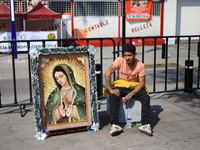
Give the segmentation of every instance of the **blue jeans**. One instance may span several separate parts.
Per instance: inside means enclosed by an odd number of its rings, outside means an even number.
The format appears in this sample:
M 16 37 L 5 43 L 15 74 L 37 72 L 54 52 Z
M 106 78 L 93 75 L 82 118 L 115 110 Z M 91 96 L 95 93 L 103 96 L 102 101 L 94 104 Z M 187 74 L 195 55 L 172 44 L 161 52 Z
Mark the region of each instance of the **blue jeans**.
M 120 93 L 120 97 L 119 97 L 114 94 L 110 94 L 109 100 L 110 108 L 110 121 L 111 125 L 114 124 L 118 125 L 119 123 L 119 114 L 120 102 L 121 98 L 126 96 L 126 95 L 132 91 L 134 90 L 129 88 L 127 88 L 117 87 L 113 89 L 119 89 Z M 132 97 L 135 98 L 139 99 L 142 105 L 141 116 L 142 119 L 141 120 L 142 125 L 149 124 L 150 122 L 150 98 L 146 91 L 143 89 L 137 93 Z

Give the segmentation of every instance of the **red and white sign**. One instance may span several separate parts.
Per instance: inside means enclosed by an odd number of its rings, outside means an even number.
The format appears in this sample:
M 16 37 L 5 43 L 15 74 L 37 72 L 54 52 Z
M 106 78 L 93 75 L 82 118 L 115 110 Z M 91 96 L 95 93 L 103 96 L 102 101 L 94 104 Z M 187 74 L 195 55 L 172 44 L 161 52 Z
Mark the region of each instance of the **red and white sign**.
M 131 21 L 148 20 L 152 20 L 152 2 L 153 4 L 152 0 L 126 0 L 125 2 L 125 6 L 126 20 Z

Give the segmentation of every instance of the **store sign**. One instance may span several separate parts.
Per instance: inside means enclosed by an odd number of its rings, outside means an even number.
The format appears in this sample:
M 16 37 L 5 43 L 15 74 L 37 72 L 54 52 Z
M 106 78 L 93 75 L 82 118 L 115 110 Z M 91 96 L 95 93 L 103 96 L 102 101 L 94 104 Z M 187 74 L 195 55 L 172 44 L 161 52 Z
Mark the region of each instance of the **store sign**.
M 104 20 L 106 21 L 103 21 L 97 24 L 91 26 L 87 28 L 89 32 L 90 32 L 96 29 L 100 28 L 104 26 L 109 25 L 108 20 Z
M 40 40 L 57 39 L 57 31 L 47 31 L 29 32 L 25 32 L 21 31 L 23 32 L 16 32 L 16 36 L 17 40 Z M 0 41 L 10 41 L 11 39 L 11 32 L 0 32 Z M 0 52 L 6 52 L 11 51 L 11 43 L 0 43 Z M 17 42 L 17 51 L 27 51 L 28 49 L 27 42 Z M 30 49 L 33 49 L 42 48 L 42 42 L 30 42 Z M 52 48 L 57 47 L 57 41 L 46 41 L 45 44 L 46 48 Z
M 152 2 L 153 4 L 152 0 L 126 0 L 125 2 L 125 6 L 126 20 L 131 21 L 148 20 L 152 20 Z
M 150 22 L 151 23 L 146 23 L 142 25 L 140 25 L 131 29 L 132 30 L 132 34 L 133 33 L 144 30 L 150 27 L 152 27 L 152 23 Z

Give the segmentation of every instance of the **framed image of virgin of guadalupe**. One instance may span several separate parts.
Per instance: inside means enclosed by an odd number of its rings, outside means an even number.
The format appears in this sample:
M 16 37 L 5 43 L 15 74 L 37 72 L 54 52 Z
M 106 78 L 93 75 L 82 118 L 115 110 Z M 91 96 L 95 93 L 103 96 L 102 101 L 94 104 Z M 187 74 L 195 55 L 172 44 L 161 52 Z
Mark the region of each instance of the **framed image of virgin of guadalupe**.
M 95 51 L 94 47 L 90 46 L 84 47 L 77 47 L 61 48 L 43 49 L 33 50 L 29 52 L 32 60 L 32 72 L 33 92 L 34 98 L 33 98 L 35 114 L 36 134 L 39 138 L 46 137 L 50 131 L 56 131 L 66 129 L 71 129 L 72 133 L 74 131 L 72 129 L 78 128 L 85 127 L 90 130 L 98 130 L 98 122 L 97 103 L 96 84 L 94 60 L 94 55 Z

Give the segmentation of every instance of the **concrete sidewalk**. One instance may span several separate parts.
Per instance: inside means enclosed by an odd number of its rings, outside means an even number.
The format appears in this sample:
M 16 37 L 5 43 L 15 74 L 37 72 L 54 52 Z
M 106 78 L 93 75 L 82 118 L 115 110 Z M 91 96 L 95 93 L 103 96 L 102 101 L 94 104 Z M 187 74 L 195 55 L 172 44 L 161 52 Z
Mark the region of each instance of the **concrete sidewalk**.
M 200 101 L 194 93 L 175 92 L 173 93 L 151 94 L 151 125 L 153 129 L 153 136 L 150 137 L 138 131 L 139 123 L 135 125 L 132 129 L 127 129 L 124 124 L 120 125 L 123 127 L 123 132 L 117 136 L 111 137 L 109 133 L 110 129 L 109 118 L 106 111 L 106 99 L 99 101 L 101 108 L 99 109 L 100 131 L 96 132 L 91 132 L 87 131 L 55 136 L 51 136 L 43 141 L 38 141 L 35 137 L 35 124 L 33 108 L 32 106 L 26 106 L 26 113 L 24 117 L 21 117 L 19 107 L 10 107 L 0 108 L 0 150 L 7 150 L 66 150 L 70 149 L 75 150 L 117 150 L 121 149 L 128 150 L 139 150 L 143 149 L 154 150 L 199 150 L 200 144 Z M 10 55 L 5 54 L 0 57 L 1 64 L 0 62 L 1 87 L 6 87 L 2 91 L 2 104 L 13 102 L 12 85 L 12 63 Z M 18 94 L 18 100 L 27 100 L 29 97 L 29 89 L 28 85 L 23 85 L 28 82 L 27 55 L 21 53 L 16 61 L 15 59 L 16 67 Z M 103 68 L 107 69 L 113 61 L 113 56 L 110 47 L 105 47 L 104 50 L 103 57 L 104 63 Z M 153 49 L 151 45 L 145 52 L 145 64 L 153 64 Z M 180 64 L 184 67 L 184 62 L 187 58 L 187 46 L 181 44 Z M 168 48 L 170 56 L 168 63 L 176 62 L 176 56 L 175 52 L 176 46 L 172 46 Z M 159 81 L 156 86 L 158 91 L 164 88 L 163 72 L 157 72 L 159 78 L 156 80 Z M 147 84 L 148 90 L 152 91 L 152 80 L 153 70 L 148 69 Z M 191 58 L 198 62 L 196 55 L 196 44 L 191 46 Z M 163 63 L 166 61 L 160 58 L 161 54 L 161 49 L 158 45 L 157 52 L 158 50 L 156 63 Z M 179 88 L 184 87 L 183 80 L 184 73 L 183 71 L 179 73 L 182 75 L 179 80 Z M 175 80 L 168 80 L 168 89 L 174 89 Z M 138 49 L 138 58 L 141 59 L 141 46 Z M 99 57 L 99 53 L 96 54 L 96 63 L 100 62 Z M 170 75 L 174 77 L 174 72 L 171 70 Z
M 49 137 L 43 141 L 38 141 L 35 137 L 35 126 L 33 108 L 32 106 L 26 106 L 27 111 L 25 117 L 20 117 L 20 112 L 18 107 L 1 108 L 0 111 L 0 150 L 38 150 L 36 149 L 44 150 L 64 150 L 68 149 L 77 150 L 116 150 L 120 149 L 131 150 L 139 150 L 143 149 L 154 150 L 180 150 L 178 149 L 187 150 L 199 150 L 200 144 L 200 99 L 196 98 L 196 95 L 192 93 L 190 94 L 182 92 L 176 92 L 174 93 L 151 94 L 151 125 L 153 129 L 153 136 L 150 137 L 140 132 L 137 128 L 141 125 L 138 123 L 131 129 L 127 129 L 124 124 L 120 125 L 123 127 L 123 132 L 117 136 L 111 137 L 109 133 L 110 130 L 109 119 L 106 112 L 106 100 L 98 101 L 102 107 L 99 109 L 100 131 L 96 132 L 91 132 L 87 131 Z

